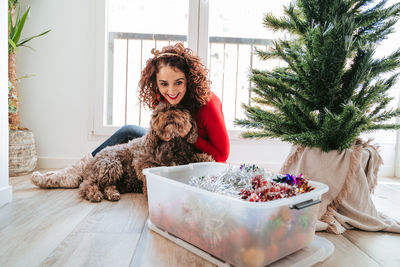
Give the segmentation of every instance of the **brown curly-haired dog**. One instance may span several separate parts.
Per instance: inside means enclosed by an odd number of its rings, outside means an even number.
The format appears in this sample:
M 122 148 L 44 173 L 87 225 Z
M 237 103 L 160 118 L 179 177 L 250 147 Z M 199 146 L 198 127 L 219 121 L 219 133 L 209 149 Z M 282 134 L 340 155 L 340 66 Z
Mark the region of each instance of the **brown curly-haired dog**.
M 83 171 L 82 180 L 79 191 L 82 198 L 95 202 L 99 202 L 104 198 L 113 201 L 120 200 L 120 193 L 131 192 L 140 192 L 147 193 L 145 176 L 142 174 L 142 170 L 149 167 L 162 166 L 169 166 L 186 164 L 193 162 L 214 161 L 212 157 L 205 153 L 198 153 L 192 145 L 197 139 L 197 126 L 189 111 L 185 109 L 165 103 L 161 103 L 155 109 L 152 114 L 149 131 L 146 135 L 140 138 L 134 139 L 127 143 L 105 148 L 97 154 L 89 163 Z

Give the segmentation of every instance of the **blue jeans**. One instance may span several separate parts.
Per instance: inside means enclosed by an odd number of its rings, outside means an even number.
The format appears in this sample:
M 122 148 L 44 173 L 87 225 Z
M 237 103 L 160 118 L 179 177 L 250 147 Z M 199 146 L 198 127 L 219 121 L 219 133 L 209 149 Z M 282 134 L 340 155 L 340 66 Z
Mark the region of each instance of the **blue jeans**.
M 122 127 L 117 131 L 97 148 L 91 153 L 93 157 L 100 151 L 104 148 L 108 146 L 111 146 L 119 144 L 126 143 L 131 140 L 135 138 L 141 137 L 145 135 L 147 131 L 146 129 L 139 126 L 131 125 L 126 125 Z

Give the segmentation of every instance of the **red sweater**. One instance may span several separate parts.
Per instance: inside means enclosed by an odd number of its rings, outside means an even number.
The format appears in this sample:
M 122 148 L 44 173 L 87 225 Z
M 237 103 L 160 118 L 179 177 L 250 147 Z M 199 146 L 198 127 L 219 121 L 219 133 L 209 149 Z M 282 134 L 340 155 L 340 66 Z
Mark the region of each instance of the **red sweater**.
M 196 122 L 198 126 L 198 132 L 199 136 L 197 141 L 195 142 L 194 146 L 198 149 L 212 156 L 218 162 L 226 162 L 229 155 L 230 147 L 229 139 L 224 120 L 224 116 L 222 110 L 222 104 L 219 98 L 213 93 L 208 103 L 200 108 L 196 116 Z

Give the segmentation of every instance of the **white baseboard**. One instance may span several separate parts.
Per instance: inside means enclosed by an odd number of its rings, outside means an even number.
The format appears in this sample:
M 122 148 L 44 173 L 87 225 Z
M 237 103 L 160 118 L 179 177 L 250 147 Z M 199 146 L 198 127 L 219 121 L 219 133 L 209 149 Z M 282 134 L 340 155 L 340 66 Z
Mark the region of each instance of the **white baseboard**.
M 395 177 L 395 170 L 394 166 L 389 166 L 391 165 L 387 166 L 384 165 L 380 167 L 378 175 L 380 177 Z
M 12 201 L 12 187 L 8 185 L 7 186 L 0 188 L 0 207 Z
M 395 169 L 395 173 L 394 177 L 396 177 L 400 178 L 400 167 L 396 168 Z
M 43 157 L 39 157 L 38 160 L 36 169 L 43 168 L 53 168 L 55 169 L 64 168 L 71 165 L 79 160 L 79 158 L 53 158 Z

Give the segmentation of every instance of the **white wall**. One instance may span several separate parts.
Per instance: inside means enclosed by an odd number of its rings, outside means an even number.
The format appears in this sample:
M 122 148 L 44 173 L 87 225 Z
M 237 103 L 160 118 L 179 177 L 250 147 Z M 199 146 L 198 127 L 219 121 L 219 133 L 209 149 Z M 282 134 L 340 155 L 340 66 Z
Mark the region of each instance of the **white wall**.
M 20 84 L 21 102 L 21 115 L 22 125 L 32 130 L 36 137 L 39 160 L 39 165 L 59 167 L 59 164 L 64 165 L 66 161 L 56 162 L 46 160 L 75 160 L 96 147 L 104 137 L 98 138 L 90 136 L 91 125 L 89 117 L 93 95 L 95 58 L 94 53 L 95 41 L 94 37 L 95 25 L 95 0 L 88 0 L 84 1 L 74 0 L 66 1 L 42 0 L 40 1 L 21 1 L 22 5 L 26 4 L 31 6 L 31 13 L 26 25 L 24 36 L 30 36 L 51 29 L 50 33 L 29 43 L 34 50 L 27 48 L 21 48 L 17 56 L 17 71 L 19 76 L 33 73 L 33 77 L 21 80 Z
M 4 89 L 8 87 L 8 52 L 7 16 L 8 9 L 7 6 L 7 1 L 0 1 L 0 71 L 0 88 L 3 90 L 0 90 L 0 206 L 11 201 L 12 197 L 12 189 L 9 185 L 8 168 L 8 98 L 8 92 Z
M 24 36 L 30 36 L 51 28 L 51 32 L 42 38 L 34 40 L 29 44 L 35 51 L 25 48 L 20 49 L 17 58 L 17 75 L 35 74 L 36 76 L 20 81 L 22 125 L 34 131 L 36 137 L 39 159 L 39 167 L 62 167 L 76 160 L 99 145 L 107 137 L 91 135 L 93 116 L 93 107 L 95 76 L 95 0 L 78 1 L 44 0 L 39 1 L 21 0 L 22 4 L 26 3 L 31 6 L 31 15 L 27 22 Z M 234 163 L 256 163 L 277 170 L 288 154 L 289 145 L 278 141 L 265 140 L 261 141 L 253 140 L 240 140 L 234 137 L 231 141 L 231 154 L 228 161 Z M 380 175 L 393 175 L 394 153 L 394 148 L 389 147 L 388 152 L 382 151 L 385 164 Z

